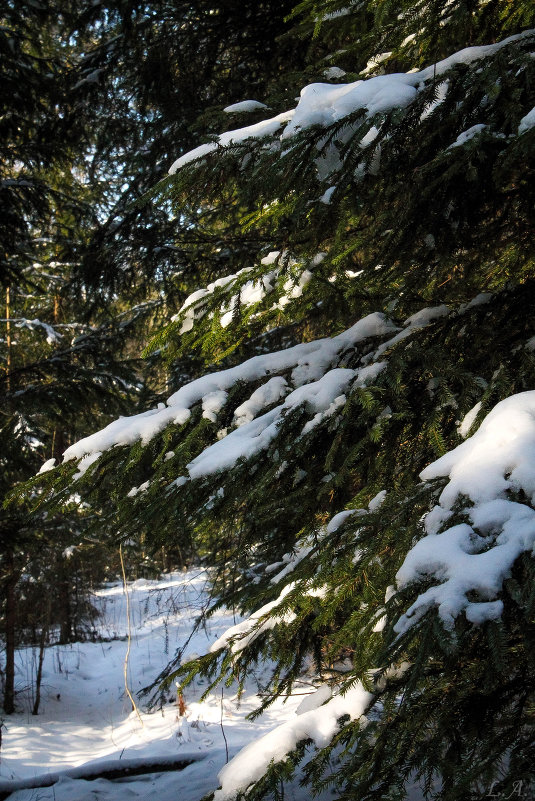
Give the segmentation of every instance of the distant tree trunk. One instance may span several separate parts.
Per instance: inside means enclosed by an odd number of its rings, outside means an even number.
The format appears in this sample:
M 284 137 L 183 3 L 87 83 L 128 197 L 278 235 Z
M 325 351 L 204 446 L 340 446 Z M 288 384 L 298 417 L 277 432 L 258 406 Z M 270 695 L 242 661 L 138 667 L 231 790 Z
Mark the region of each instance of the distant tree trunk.
M 5 584 L 5 683 L 3 705 L 5 714 L 12 714 L 15 710 L 15 642 L 16 620 L 16 607 L 15 590 L 18 578 L 15 572 L 13 554 L 10 550 L 6 555 L 5 560 L 7 576 Z
M 11 336 L 11 302 L 10 289 L 9 285 L 6 289 L 6 301 L 5 305 L 6 323 L 6 387 L 7 393 L 9 396 L 11 389 L 11 349 L 12 345 Z
M 71 642 L 73 638 L 73 616 L 70 579 L 65 570 L 63 557 L 60 554 L 57 558 L 57 611 L 60 630 L 59 635 L 59 644 L 65 644 Z M 63 452 L 65 449 L 65 431 L 60 427 L 54 430 L 52 449 L 52 455 L 57 462 L 61 462 Z
M 42 625 L 40 638 L 38 664 L 36 678 L 35 693 L 35 697 L 32 714 L 37 716 L 40 703 L 40 694 L 45 648 L 49 632 L 51 606 L 49 600 L 47 607 L 46 618 Z
M 66 448 L 65 433 L 62 428 L 55 428 L 54 430 L 52 442 L 52 451 L 51 455 L 59 464 L 62 460 L 63 453 Z
M 15 710 L 14 700 L 15 696 L 15 643 L 16 609 L 15 590 L 18 577 L 15 573 L 13 553 L 8 547 L 5 554 L 5 567 L 6 575 L 4 587 L 5 613 L 4 625 L 5 645 L 5 680 L 3 706 L 5 714 L 12 714 Z M 8 398 L 11 391 L 12 346 L 11 331 L 11 293 L 9 285 L 6 289 L 5 302 L 6 328 L 6 387 Z M 11 403 L 7 400 L 7 407 Z
M 72 641 L 72 616 L 70 592 L 70 583 L 68 578 L 62 577 L 58 583 L 58 607 L 60 628 L 59 643 L 64 644 Z

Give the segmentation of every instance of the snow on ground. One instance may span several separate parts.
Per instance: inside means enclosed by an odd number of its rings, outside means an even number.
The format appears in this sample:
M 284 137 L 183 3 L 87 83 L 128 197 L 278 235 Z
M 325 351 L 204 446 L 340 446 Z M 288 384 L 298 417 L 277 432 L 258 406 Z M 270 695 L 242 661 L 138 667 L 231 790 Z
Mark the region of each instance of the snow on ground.
M 294 716 L 296 707 L 313 688 L 304 683 L 300 695 L 276 703 L 252 724 L 244 717 L 259 704 L 254 676 L 238 706 L 235 687 L 211 694 L 203 703 L 198 702 L 204 688 L 202 679 L 185 691 L 186 716 L 179 719 L 176 697 L 171 691 L 163 708 L 149 712 L 140 700 L 141 723 L 125 695 L 123 674 L 127 632 L 126 599 L 122 585 L 116 582 L 95 593 L 94 603 L 102 611 L 97 627 L 102 641 L 50 647 L 45 654 L 41 709 L 38 716 L 31 715 L 31 676 L 35 674 L 36 650 L 27 647 L 18 653 L 17 689 L 19 713 L 5 718 L 0 765 L 0 794 L 42 775 L 59 774 L 59 781 L 52 787 L 18 789 L 10 795 L 10 801 L 126 801 L 152 798 L 162 801 L 196 801 L 218 787 L 217 775 L 226 762 L 225 737 L 230 759 L 244 746 Z M 191 633 L 194 619 L 207 601 L 206 573 L 200 569 L 184 573 L 172 573 L 156 581 L 138 580 L 129 585 L 132 631 L 132 640 L 129 667 L 129 687 L 135 693 L 152 682 Z M 183 758 L 197 760 L 181 771 L 152 773 L 118 780 L 95 779 L 90 781 L 79 778 L 80 773 L 151 760 L 159 763 Z M 190 640 L 186 654 L 204 653 L 237 619 L 229 610 L 222 610 L 211 619 L 207 630 L 196 633 Z M 288 789 L 287 799 L 306 801 L 309 792 L 294 785 Z

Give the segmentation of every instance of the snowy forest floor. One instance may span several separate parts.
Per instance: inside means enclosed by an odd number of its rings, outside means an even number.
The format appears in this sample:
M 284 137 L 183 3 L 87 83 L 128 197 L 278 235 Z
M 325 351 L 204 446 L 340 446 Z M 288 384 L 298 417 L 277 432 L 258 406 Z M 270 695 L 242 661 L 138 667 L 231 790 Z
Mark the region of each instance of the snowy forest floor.
M 210 694 L 204 702 L 199 701 L 204 688 L 202 679 L 187 689 L 185 717 L 179 717 L 176 694 L 171 691 L 163 708 L 150 711 L 138 698 L 141 722 L 133 711 L 124 687 L 124 662 L 127 646 L 126 596 L 121 583 L 107 585 L 96 593 L 92 602 L 101 613 L 96 623 L 100 641 L 53 646 L 46 650 L 40 715 L 32 716 L 32 684 L 38 649 L 24 648 L 17 653 L 18 713 L 5 719 L 2 742 L 0 770 L 0 797 L 15 801 L 123 801 L 152 798 L 161 801 L 197 801 L 218 786 L 217 774 L 228 759 L 247 743 L 293 716 L 303 698 L 298 695 L 276 703 L 253 723 L 245 718 L 258 704 L 258 684 L 269 665 L 260 667 L 256 676 L 250 676 L 241 703 L 237 703 L 235 686 Z M 191 634 L 195 618 L 208 599 L 207 575 L 199 569 L 184 573 L 172 573 L 157 581 L 139 580 L 129 584 L 130 614 L 132 630 L 129 664 L 129 687 L 134 694 L 151 683 Z M 236 619 L 230 610 L 222 610 L 211 619 L 207 629 L 196 632 L 190 640 L 185 654 L 203 653 Z M 111 779 L 100 776 L 128 766 L 135 767 L 151 762 L 152 773 Z M 306 801 L 311 793 L 295 784 L 287 789 L 287 801 Z M 158 766 L 181 760 L 196 760 L 182 770 L 164 770 Z M 36 786 L 41 779 L 52 776 L 58 780 L 50 787 Z M 305 681 L 297 693 L 309 694 L 314 688 Z M 79 776 L 96 776 L 89 780 Z

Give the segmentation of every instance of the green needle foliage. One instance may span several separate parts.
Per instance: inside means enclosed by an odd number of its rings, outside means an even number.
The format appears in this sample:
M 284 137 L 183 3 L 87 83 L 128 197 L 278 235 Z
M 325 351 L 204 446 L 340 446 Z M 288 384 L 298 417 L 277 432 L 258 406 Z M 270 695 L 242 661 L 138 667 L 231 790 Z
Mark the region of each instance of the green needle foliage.
M 518 556 L 494 595 L 468 587 L 468 603 L 502 602 L 502 614 L 477 621 L 460 613 L 448 624 L 432 602 L 405 627 L 396 625 L 414 603 L 445 578 L 435 564 L 406 586 L 395 581 L 408 553 L 425 535 L 424 518 L 437 504 L 446 479 L 420 480 L 422 469 L 460 444 L 503 398 L 533 390 L 535 377 L 533 314 L 535 291 L 533 219 L 534 198 L 535 14 L 531 3 L 305 2 L 295 9 L 296 31 L 307 42 L 309 63 L 302 74 L 321 81 L 322 70 L 351 70 L 373 86 L 391 86 L 391 74 L 424 69 L 406 102 L 388 102 L 370 112 L 370 99 L 327 119 L 318 112 L 289 135 L 290 117 L 272 119 L 295 106 L 295 100 L 276 107 L 264 129 L 210 139 L 151 192 L 176 217 L 179 243 L 198 256 L 197 285 L 186 279 L 182 295 L 196 289 L 147 349 L 165 357 L 176 394 L 151 414 L 119 423 L 68 451 L 65 465 L 38 478 L 38 506 L 59 510 L 75 489 L 99 516 L 99 523 L 129 541 L 141 533 L 149 550 L 170 542 L 202 557 L 213 570 L 214 602 L 206 616 L 223 604 L 254 615 L 208 654 L 182 664 L 181 652 L 158 680 L 161 688 L 180 677 L 183 688 L 200 672 L 209 678 L 209 689 L 220 681 L 244 683 L 258 659 L 272 660 L 260 710 L 291 690 L 305 671 L 342 693 L 359 682 L 371 693 L 363 715 L 343 715 L 330 742 L 312 750 L 313 737 L 301 736 L 282 760 L 266 763 L 263 778 L 239 786 L 248 799 L 279 798 L 298 767 L 311 792 L 331 784 L 336 798 L 382 801 L 406 798 L 415 784 L 420 795 L 445 801 L 533 794 L 534 626 L 534 560 L 528 548 Z M 471 501 L 458 497 L 447 521 L 447 529 L 470 524 Z M 509 487 L 502 498 L 533 514 L 533 500 L 525 490 Z M 472 523 L 478 548 L 493 549 L 499 523 L 490 532 Z M 318 85 L 305 91 L 303 101 L 324 91 Z M 287 85 L 295 85 L 291 63 Z

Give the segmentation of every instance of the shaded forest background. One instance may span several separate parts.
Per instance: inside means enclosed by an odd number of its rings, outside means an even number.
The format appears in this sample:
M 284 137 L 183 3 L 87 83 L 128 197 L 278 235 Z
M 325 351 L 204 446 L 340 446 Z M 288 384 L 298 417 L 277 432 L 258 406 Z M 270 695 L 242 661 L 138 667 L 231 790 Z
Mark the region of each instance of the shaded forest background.
M 264 98 L 274 91 L 281 71 L 291 62 L 297 71 L 304 67 L 306 48 L 277 41 L 290 27 L 284 20 L 290 3 L 152 3 L 12 3 L 5 5 L 1 16 L 2 94 L 0 187 L 2 315 L 1 493 L 4 500 L 14 486 L 35 474 L 47 459 L 58 459 L 71 443 L 121 414 L 131 413 L 163 398 L 181 381 L 199 371 L 201 362 L 191 359 L 173 369 L 156 355 L 142 359 L 145 343 L 180 306 L 186 296 L 228 258 L 216 237 L 202 243 L 195 218 L 140 200 L 166 173 L 173 157 L 228 120 L 221 108 L 252 93 Z M 30 515 L 22 508 L 1 511 L 2 603 L 6 650 L 4 710 L 13 711 L 13 648 L 22 643 L 69 641 L 91 633 L 91 613 L 86 593 L 101 580 L 119 573 L 118 553 L 112 530 L 95 525 L 94 513 L 73 497 L 69 513 Z M 133 576 L 182 565 L 193 553 L 172 544 L 156 552 L 140 538 L 128 544 Z

